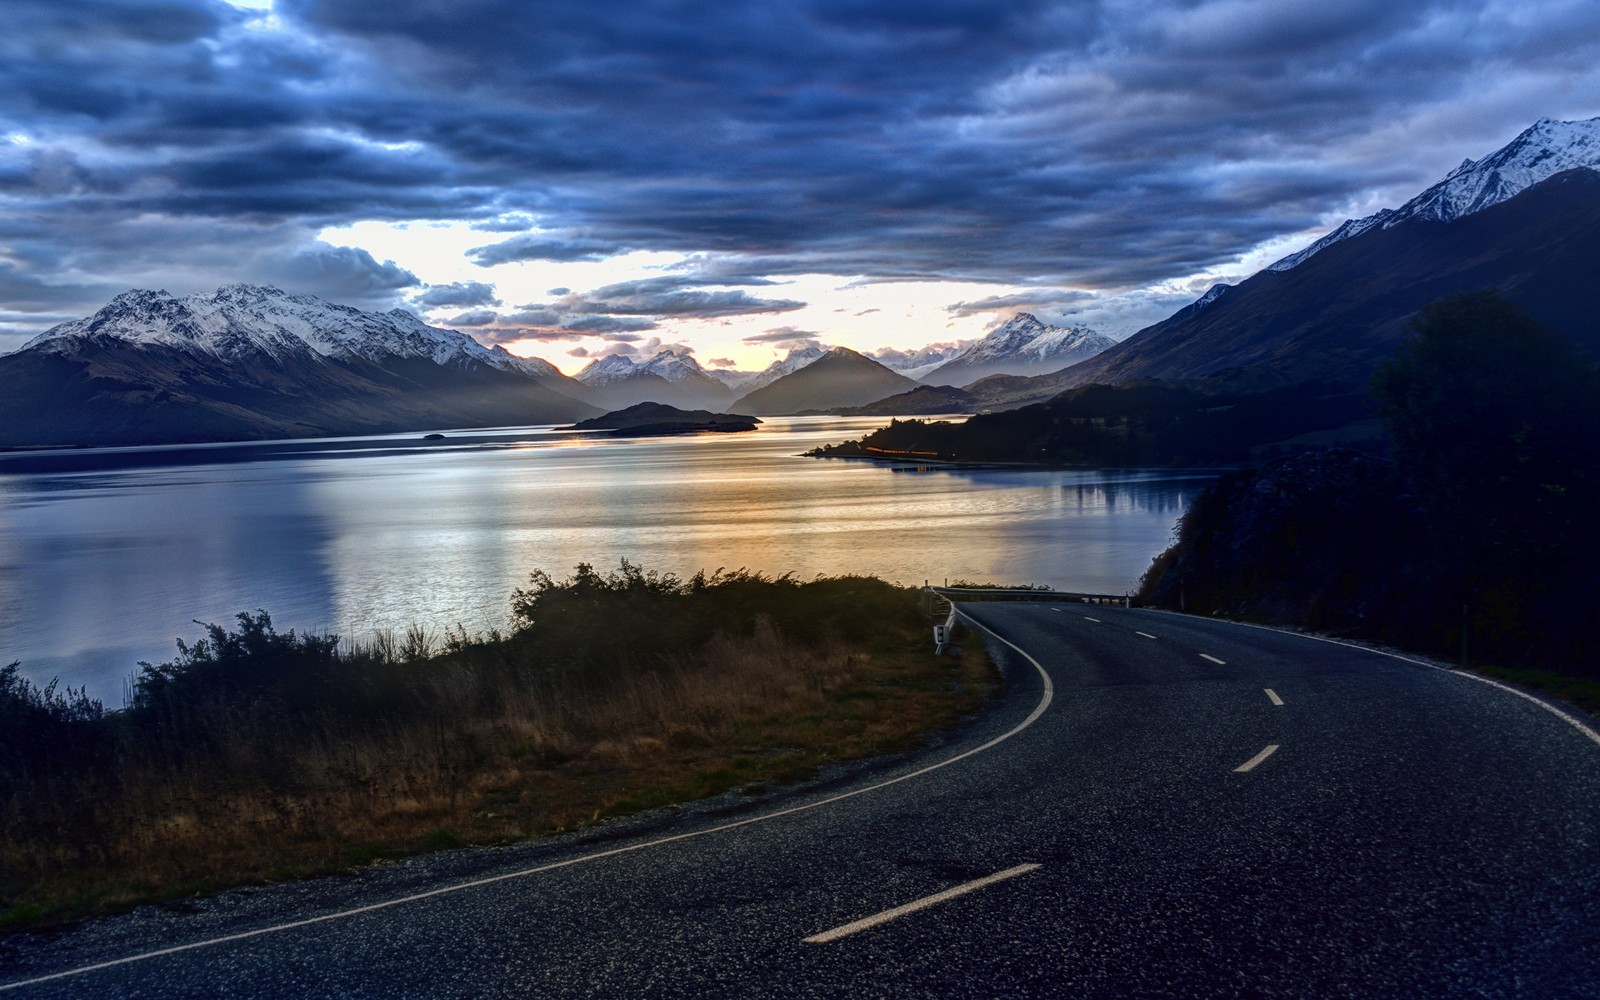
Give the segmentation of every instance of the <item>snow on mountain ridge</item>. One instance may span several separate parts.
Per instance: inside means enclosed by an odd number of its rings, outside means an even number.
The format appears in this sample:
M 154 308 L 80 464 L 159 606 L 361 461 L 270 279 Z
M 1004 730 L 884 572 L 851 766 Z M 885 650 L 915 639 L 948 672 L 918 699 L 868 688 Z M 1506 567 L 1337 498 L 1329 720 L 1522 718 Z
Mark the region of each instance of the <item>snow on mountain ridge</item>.
M 907 373 L 914 369 L 930 369 L 953 358 L 975 342 L 976 338 L 952 343 L 933 344 L 912 350 L 901 350 L 890 348 L 884 348 L 866 354 L 892 370 Z
M 655 374 L 674 382 L 695 381 L 714 378 L 697 363 L 689 353 L 670 350 L 661 351 L 649 360 L 638 367 L 645 372 Z
M 1034 368 L 1057 359 L 1080 360 L 1113 345 L 1114 341 L 1091 328 L 1078 326 L 1061 327 L 1047 326 L 1031 313 L 1017 314 L 1001 326 L 950 359 L 919 377 L 927 379 L 959 371 L 970 371 L 998 366 L 1017 365 Z
M 743 391 L 748 392 L 761 388 L 818 360 L 824 355 L 826 349 L 817 345 L 799 348 L 791 348 L 783 359 L 774 361 L 742 386 Z
M 1000 327 L 991 332 L 952 360 L 960 362 L 979 362 L 1013 356 L 1019 353 L 1049 329 L 1033 315 L 1025 312 L 1017 314 Z
M 1056 356 L 1089 352 L 1096 353 L 1112 345 L 1110 338 L 1088 327 L 1072 326 L 1068 327 L 1047 327 L 1018 353 L 1025 358 L 1030 357 L 1042 362 Z
M 722 384 L 702 368 L 688 353 L 670 350 L 661 351 L 647 361 L 637 362 L 625 355 L 611 354 L 591 361 L 574 378 L 590 386 L 605 386 L 621 380 L 654 374 L 671 382 L 699 382 L 705 379 Z
M 1503 147 L 1477 161 L 1466 159 L 1440 181 L 1395 209 L 1385 209 L 1359 220 L 1348 220 L 1314 243 L 1269 265 L 1267 271 L 1288 271 L 1328 246 L 1359 235 L 1378 225 L 1386 229 L 1413 218 L 1447 223 L 1503 202 L 1558 173 L 1577 168 L 1600 169 L 1600 118 L 1569 122 L 1542 118 Z
M 68 353 L 92 338 L 108 338 L 139 344 L 162 345 L 233 361 L 262 353 L 274 359 L 304 353 L 341 360 L 381 361 L 394 358 L 424 358 L 440 365 L 479 362 L 502 370 L 531 371 L 524 361 L 500 349 L 491 350 L 464 333 L 430 326 L 406 310 L 374 313 L 267 286 L 229 284 L 212 292 L 176 297 L 163 290 L 134 289 L 120 294 L 92 316 L 58 325 L 25 343 L 22 348 Z
M 631 358 L 622 355 L 612 354 L 591 361 L 573 377 L 581 383 L 592 386 L 602 386 L 627 377 L 634 371 L 635 365 Z

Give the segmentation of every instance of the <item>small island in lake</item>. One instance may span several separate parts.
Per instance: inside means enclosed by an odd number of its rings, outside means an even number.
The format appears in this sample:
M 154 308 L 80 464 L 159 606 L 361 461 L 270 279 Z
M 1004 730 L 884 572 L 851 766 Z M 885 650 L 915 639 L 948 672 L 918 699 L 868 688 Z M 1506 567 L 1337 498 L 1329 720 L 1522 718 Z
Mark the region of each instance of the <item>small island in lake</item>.
M 762 421 L 753 416 L 712 412 L 705 410 L 685 410 L 665 404 L 648 401 L 578 422 L 564 429 L 575 430 L 609 430 L 613 436 L 659 436 L 705 432 L 737 432 L 754 430 Z

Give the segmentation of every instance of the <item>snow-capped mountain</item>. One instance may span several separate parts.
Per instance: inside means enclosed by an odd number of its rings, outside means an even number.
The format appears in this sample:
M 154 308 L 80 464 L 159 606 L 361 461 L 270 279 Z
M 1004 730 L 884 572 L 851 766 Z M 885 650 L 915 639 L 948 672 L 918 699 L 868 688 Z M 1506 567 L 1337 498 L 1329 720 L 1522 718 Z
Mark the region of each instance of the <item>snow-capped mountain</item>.
M 512 355 L 499 345 L 495 345 L 490 350 L 491 356 L 490 363 L 507 370 L 516 371 L 543 382 L 575 383 L 577 381 L 565 375 L 551 363 L 541 358 Z
M 601 387 L 637 374 L 638 368 L 630 357 L 612 354 L 592 361 L 581 370 L 574 378 L 581 383 L 593 387 Z
M 1200 298 L 1185 308 L 1190 311 L 1196 311 L 1205 308 L 1213 303 L 1234 286 L 1228 283 L 1216 283 L 1211 286 Z
M 742 382 L 738 387 L 738 392 L 747 393 L 765 387 L 778 379 L 795 372 L 813 363 L 825 355 L 827 349 L 818 345 L 790 349 L 784 358 L 774 361 L 765 368 Z
M 953 358 L 921 376 L 920 380 L 929 384 L 965 385 L 990 374 L 1036 375 L 1058 370 L 1093 356 L 1116 343 L 1112 339 L 1087 327 L 1048 327 L 1031 314 L 1019 313 Z
M 0 360 L 0 394 L 20 403 L 0 442 L 102 444 L 323 435 L 417 428 L 568 421 L 597 412 L 583 398 L 589 392 L 542 360 L 521 358 L 453 330 L 431 327 L 408 311 L 369 312 L 265 286 L 239 284 L 179 297 L 164 291 L 134 290 L 119 295 L 90 317 L 57 325 Z
M 618 409 L 649 401 L 690 409 L 723 407 L 733 399 L 733 392 L 724 382 L 706 371 L 686 352 L 664 350 L 642 363 L 621 355 L 608 355 L 590 362 L 575 378 L 590 389 L 608 409 Z
M 681 386 L 693 386 L 697 392 L 705 395 L 709 398 L 717 398 L 727 387 L 701 366 L 689 353 L 665 349 L 640 366 L 644 372 L 658 376 Z
M 915 378 L 917 370 L 930 370 L 958 355 L 975 341 L 963 341 L 956 343 L 929 345 L 912 350 L 901 350 L 886 348 L 866 354 L 891 369 Z
M 591 362 L 576 377 L 578 381 L 592 385 L 605 385 L 622 379 L 633 378 L 645 374 L 652 374 L 673 382 L 699 382 L 713 377 L 686 352 L 663 350 L 645 362 L 636 362 L 627 356 L 612 354 Z
M 1360 220 L 1348 220 L 1313 244 L 1270 265 L 1267 270 L 1279 272 L 1291 270 L 1323 249 L 1376 228 L 1387 229 L 1414 218 L 1448 223 L 1501 203 L 1558 173 L 1577 168 L 1600 169 L 1600 118 L 1570 122 L 1542 118 L 1502 148 L 1476 161 L 1466 159 L 1439 182 L 1395 209 L 1384 209 Z
M 89 341 L 119 340 L 131 344 L 160 345 L 225 360 L 277 358 L 308 352 L 325 358 L 379 362 L 396 359 L 424 359 L 440 365 L 477 362 L 506 371 L 529 369 L 503 349 L 488 349 L 464 333 L 430 326 L 406 310 L 373 313 L 308 296 L 291 294 L 274 287 L 232 284 L 212 292 L 176 297 L 163 290 L 132 290 L 119 295 L 92 316 L 58 325 L 27 342 L 21 349 L 69 353 Z

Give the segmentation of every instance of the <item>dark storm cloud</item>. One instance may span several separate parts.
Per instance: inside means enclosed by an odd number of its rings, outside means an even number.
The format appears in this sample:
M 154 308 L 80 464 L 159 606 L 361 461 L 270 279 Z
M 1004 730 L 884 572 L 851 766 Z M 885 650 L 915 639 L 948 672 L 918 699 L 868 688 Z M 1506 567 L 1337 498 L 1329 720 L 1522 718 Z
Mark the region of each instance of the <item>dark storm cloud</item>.
M 742 338 L 742 342 L 749 344 L 780 344 L 791 341 L 802 340 L 814 341 L 822 335 L 818 332 L 803 330 L 792 327 L 782 327 L 769 330 Z
M 698 285 L 731 283 L 730 279 L 710 279 L 689 275 L 673 275 L 609 284 L 584 293 L 565 296 L 559 306 L 566 312 L 604 315 L 708 318 L 785 312 L 803 308 L 807 303 L 788 299 L 770 299 L 753 296 L 741 288 L 703 288 Z M 766 279 L 731 279 L 746 284 L 770 285 L 775 283 Z
M 559 329 L 550 329 L 535 327 L 493 327 L 475 329 L 472 334 L 474 338 L 488 344 L 514 344 L 521 341 L 563 342 L 576 340 L 588 335 Z
M 693 354 L 695 350 L 692 345 L 680 342 L 668 342 L 659 337 L 641 338 L 635 335 L 621 334 L 613 334 L 604 336 L 608 346 L 602 351 L 592 352 L 589 356 L 599 357 L 603 354 L 612 355 L 620 355 L 635 359 L 648 359 L 664 351 L 670 350 L 685 354 Z
M 0 260 L 0 355 L 15 350 L 34 335 L 57 324 L 79 318 L 87 312 L 79 303 L 105 301 L 123 289 L 106 285 L 76 284 L 50 285 L 20 269 L 12 262 Z
M 412 302 L 418 307 L 424 309 L 454 307 L 499 306 L 501 301 L 493 284 L 473 281 L 431 285 L 413 297 Z
M 656 329 L 658 324 L 650 320 L 625 317 L 605 316 L 578 316 L 564 319 L 560 327 L 565 330 L 590 334 L 601 334 L 610 336 L 627 333 Z
M 944 308 L 954 316 L 963 317 L 986 314 L 1002 310 L 1021 311 L 1039 310 L 1045 307 L 1064 307 L 1081 305 L 1096 299 L 1093 294 L 1075 290 L 1043 289 L 1035 292 L 1030 291 L 986 297 L 982 299 L 953 303 Z
M 781 351 L 790 351 L 816 348 L 820 349 L 828 346 L 823 342 L 821 333 L 790 327 L 781 327 L 767 330 L 761 333 L 742 338 L 742 342 L 751 345 L 765 345 Z
M 523 234 L 498 243 L 473 248 L 468 253 L 469 258 L 481 266 L 489 266 L 520 261 L 553 261 L 557 262 L 598 261 L 625 252 L 630 248 L 619 243 L 574 237 L 565 238 L 557 236 Z
M 629 249 L 701 255 L 699 286 L 587 293 L 563 315 L 722 316 L 797 308 L 799 303 L 753 295 L 736 279 L 819 273 L 883 279 L 950 279 L 1116 290 L 1218 268 L 1259 243 L 1403 200 L 1462 159 L 1491 151 L 1541 115 L 1571 118 L 1600 114 L 1600 6 L 1591 3 L 1185 0 L 1147 3 L 1002 0 L 735 0 L 720 4 L 398 0 L 277 0 L 274 21 L 209 0 L 9 0 L 0 44 L 0 216 L 0 240 L 29 219 L 51 220 L 7 256 L 33 280 L 66 288 L 50 268 L 96 259 L 111 286 L 171 274 L 176 285 L 231 270 L 223 280 L 301 277 L 375 301 L 418 282 L 367 260 L 292 263 L 323 228 L 367 220 L 461 219 L 492 235 L 470 258 L 486 266 L 525 261 L 594 261 Z M 165 238 L 119 254 L 132 231 Z
M 389 261 L 377 262 L 368 251 L 359 248 L 320 244 L 294 255 L 281 266 L 280 275 L 292 288 L 332 299 L 380 297 L 421 284 L 415 274 Z
M 542 326 L 554 326 L 559 325 L 563 317 L 562 311 L 541 304 L 530 304 L 522 306 L 502 318 L 506 323 Z
M 498 314 L 492 309 L 471 309 L 458 314 L 444 321 L 444 325 L 450 327 L 484 327 L 497 323 L 499 319 Z

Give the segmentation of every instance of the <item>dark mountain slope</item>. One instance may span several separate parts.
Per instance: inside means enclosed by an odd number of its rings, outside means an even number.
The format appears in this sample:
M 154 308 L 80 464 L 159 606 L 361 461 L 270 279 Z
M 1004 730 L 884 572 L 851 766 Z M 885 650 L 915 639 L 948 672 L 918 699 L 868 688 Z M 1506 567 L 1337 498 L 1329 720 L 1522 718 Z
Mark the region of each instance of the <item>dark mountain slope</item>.
M 1426 303 L 1459 291 L 1495 289 L 1538 321 L 1567 336 L 1591 356 L 1600 356 L 1600 325 L 1593 321 L 1592 291 L 1600 285 L 1600 172 L 1580 168 L 1559 174 L 1498 205 L 1448 223 L 1415 218 L 1389 229 L 1376 228 L 1323 249 L 1290 271 L 1262 271 L 1198 310 L 1187 310 L 1144 330 L 1093 359 L 1055 374 L 1031 379 L 986 379 L 967 388 L 988 406 L 1017 405 L 1081 385 L 1145 378 L 1193 379 L 1243 368 L 1251 370 L 1248 380 L 1258 386 L 1291 384 L 1313 378 L 1361 382 L 1392 352 L 1412 316 Z
M 134 290 L 119 295 L 92 316 L 55 326 L 10 355 L 0 357 L 0 447 L 94 446 L 265 439 L 569 421 L 601 412 L 572 394 L 589 392 L 545 362 L 485 347 L 459 331 L 431 327 L 404 310 L 376 314 L 269 287 L 239 284 L 179 298 L 164 291 Z
M 740 398 L 729 408 L 734 412 L 758 415 L 794 414 L 802 411 L 860 406 L 916 388 L 918 383 L 857 352 L 844 348 L 834 348 L 812 363 Z
M 558 422 L 591 415 L 598 409 L 557 393 L 524 375 L 477 366 L 443 366 L 421 359 L 393 359 L 384 364 L 359 360 L 339 361 L 301 354 L 247 364 L 164 346 L 106 340 L 69 353 L 26 351 L 0 357 L 0 447 L 151 444 L 394 432 L 427 428 Z

